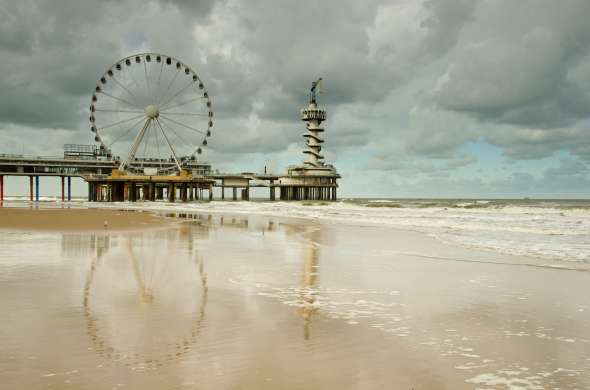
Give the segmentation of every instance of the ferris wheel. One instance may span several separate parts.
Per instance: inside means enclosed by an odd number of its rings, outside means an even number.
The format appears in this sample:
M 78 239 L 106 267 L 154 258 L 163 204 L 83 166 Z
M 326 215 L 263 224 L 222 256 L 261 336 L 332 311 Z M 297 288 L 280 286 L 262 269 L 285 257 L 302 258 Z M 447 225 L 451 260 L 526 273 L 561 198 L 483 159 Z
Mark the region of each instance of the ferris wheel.
M 94 139 L 98 144 L 101 155 L 116 159 L 120 163 L 119 171 L 144 172 L 147 167 L 159 174 L 169 174 L 183 169 L 201 153 L 210 136 L 213 123 L 213 112 L 210 98 L 204 84 L 197 74 L 184 63 L 170 56 L 156 53 L 140 53 L 121 59 L 109 68 L 99 80 L 92 96 L 89 118 Z

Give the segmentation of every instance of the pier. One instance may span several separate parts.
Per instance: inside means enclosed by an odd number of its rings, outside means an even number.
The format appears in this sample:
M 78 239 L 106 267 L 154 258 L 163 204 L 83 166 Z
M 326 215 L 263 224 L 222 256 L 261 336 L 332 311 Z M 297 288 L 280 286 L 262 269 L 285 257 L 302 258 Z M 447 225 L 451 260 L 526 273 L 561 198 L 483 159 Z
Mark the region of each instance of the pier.
M 185 202 L 214 200 L 214 188 L 220 188 L 221 200 L 250 200 L 252 188 L 268 188 L 268 200 L 295 201 L 336 201 L 339 176 L 335 166 L 325 163 L 321 153 L 324 129 L 321 124 L 327 120 L 326 111 L 318 106 L 317 95 L 320 91 L 322 78 L 312 83 L 308 106 L 300 111 L 300 119 L 306 123 L 304 159 L 302 164 L 287 167 L 287 172 L 279 174 L 243 172 L 239 173 L 222 173 L 212 169 L 211 164 L 198 159 L 212 134 L 213 120 L 212 102 L 202 80 L 190 67 L 173 57 L 156 53 L 140 53 L 120 60 L 108 69 L 99 80 L 92 94 L 89 110 L 90 129 L 95 145 L 65 144 L 63 156 L 32 156 L 20 154 L 0 154 L 0 202 L 4 200 L 6 177 L 24 176 L 29 178 L 29 201 L 38 201 L 42 193 L 39 177 L 55 177 L 60 183 L 62 202 L 72 201 L 72 177 L 82 178 L 88 185 L 88 202 L 122 202 L 151 201 Z M 124 79 L 134 69 L 145 75 L 146 85 L 143 91 L 148 90 L 152 93 L 147 97 L 132 89 L 137 83 L 130 84 Z M 148 81 L 148 67 L 154 67 L 159 75 L 156 80 Z M 163 92 L 156 89 L 162 77 L 171 81 Z M 170 76 L 161 76 L 169 71 Z
M 60 184 L 62 202 L 72 200 L 72 178 L 80 178 L 88 183 L 88 201 L 104 202 L 129 201 L 152 201 L 165 200 L 172 202 L 208 201 L 214 200 L 213 189 L 219 188 L 222 195 L 216 200 L 250 200 L 251 188 L 268 188 L 268 200 L 296 201 L 301 200 L 336 200 L 336 177 L 327 176 L 311 177 L 297 167 L 291 167 L 286 175 L 246 173 L 222 173 L 212 171 L 210 164 L 201 162 L 193 164 L 193 171 L 186 171 L 180 175 L 151 176 L 141 175 L 127 175 L 117 172 L 118 162 L 96 158 L 82 160 L 61 157 L 33 156 L 0 154 L 0 201 L 4 200 L 7 177 L 21 176 L 29 178 L 29 189 L 28 196 L 30 201 L 38 201 L 42 193 L 39 177 L 54 177 Z

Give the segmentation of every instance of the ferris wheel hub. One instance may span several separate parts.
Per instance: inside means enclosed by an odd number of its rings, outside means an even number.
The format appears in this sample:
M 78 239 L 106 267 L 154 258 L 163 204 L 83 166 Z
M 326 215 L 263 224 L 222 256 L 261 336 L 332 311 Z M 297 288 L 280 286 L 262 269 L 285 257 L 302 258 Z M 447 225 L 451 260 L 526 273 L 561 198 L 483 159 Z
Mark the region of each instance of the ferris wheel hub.
M 154 105 L 150 105 L 146 107 L 145 112 L 146 116 L 151 119 L 154 119 L 158 117 L 159 115 L 159 109 Z

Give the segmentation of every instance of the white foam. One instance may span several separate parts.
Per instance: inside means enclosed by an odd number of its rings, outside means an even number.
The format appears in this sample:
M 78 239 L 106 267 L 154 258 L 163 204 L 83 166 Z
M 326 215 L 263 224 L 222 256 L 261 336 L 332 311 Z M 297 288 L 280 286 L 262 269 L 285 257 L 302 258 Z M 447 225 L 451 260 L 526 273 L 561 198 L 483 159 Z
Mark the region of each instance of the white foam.
M 206 212 L 303 218 L 362 224 L 377 224 L 425 232 L 445 241 L 470 247 L 483 248 L 511 254 L 581 262 L 590 262 L 590 209 L 562 209 L 547 207 L 528 207 L 512 205 L 501 207 L 461 208 L 404 206 L 399 208 L 377 207 L 366 207 L 361 205 L 343 202 L 335 202 L 328 205 L 307 205 L 291 202 L 226 202 L 215 201 L 207 203 L 176 203 L 152 202 L 130 203 L 82 203 L 87 206 L 106 208 L 110 207 L 143 210 L 153 210 L 175 212 Z M 387 200 L 378 200 L 371 203 L 381 203 L 392 202 Z

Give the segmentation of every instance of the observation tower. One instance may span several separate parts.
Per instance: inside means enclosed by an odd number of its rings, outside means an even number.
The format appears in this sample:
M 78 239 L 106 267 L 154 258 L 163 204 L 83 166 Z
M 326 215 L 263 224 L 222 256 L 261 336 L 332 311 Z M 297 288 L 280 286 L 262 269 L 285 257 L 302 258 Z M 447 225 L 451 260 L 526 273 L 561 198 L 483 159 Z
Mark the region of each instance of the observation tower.
M 322 109 L 318 108 L 316 100 L 316 89 L 320 89 L 321 78 L 312 84 L 312 88 L 310 92 L 310 101 L 308 107 L 301 110 L 301 119 L 306 122 L 307 132 L 303 136 L 307 141 L 307 148 L 303 152 L 306 156 L 304 166 L 308 168 L 317 168 L 323 166 L 323 161 L 324 157 L 321 154 L 321 144 L 325 141 L 321 138 L 321 134 L 325 130 L 321 127 L 321 123 L 326 120 L 326 111 Z
M 334 166 L 324 162 L 324 157 L 321 153 L 323 142 L 324 144 L 322 122 L 326 121 L 326 111 L 318 106 L 317 96 L 320 92 L 322 77 L 313 82 L 310 92 L 308 106 L 300 111 L 301 120 L 306 122 L 307 131 L 303 136 L 306 140 L 306 147 L 303 151 L 305 158 L 302 165 L 288 167 L 287 175 L 281 177 L 279 183 L 281 200 L 328 200 L 333 201 L 337 200 L 337 180 L 341 177 Z

